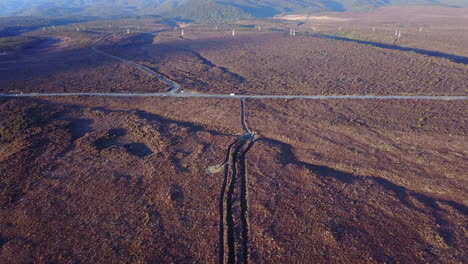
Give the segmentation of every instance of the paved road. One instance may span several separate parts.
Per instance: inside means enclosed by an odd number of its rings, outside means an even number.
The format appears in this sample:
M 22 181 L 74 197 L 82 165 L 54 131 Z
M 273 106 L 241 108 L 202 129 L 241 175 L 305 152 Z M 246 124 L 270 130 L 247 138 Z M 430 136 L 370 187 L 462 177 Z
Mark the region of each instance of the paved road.
M 249 99 L 309 99 L 313 100 L 326 99 L 359 99 L 382 100 L 468 100 L 468 96 L 383 96 L 361 95 L 338 95 L 334 96 L 320 95 L 258 95 L 240 94 L 232 96 L 228 94 L 213 94 L 191 93 L 190 92 L 180 93 L 167 92 L 165 93 L 35 93 L 13 94 L 0 94 L 0 97 L 56 97 L 63 96 L 61 97 L 74 96 L 96 96 L 119 97 L 173 97 L 188 98 L 192 97 L 205 98 L 235 98 L 240 99 L 244 98 Z
M 109 57 L 131 65 L 156 77 L 171 86 L 171 89 L 164 93 L 35 93 L 13 94 L 0 94 L 0 97 L 32 97 L 85 96 L 97 96 L 120 97 L 175 97 L 188 98 L 192 97 L 205 98 L 217 98 L 258 99 L 308 99 L 312 100 L 327 99 L 360 99 L 383 100 L 468 100 L 468 96 L 385 96 L 361 95 L 338 95 L 334 96 L 320 95 L 260 95 L 240 94 L 236 95 L 224 94 L 207 94 L 188 92 L 183 92 L 175 93 L 180 89 L 179 85 L 171 80 L 166 78 L 154 71 L 144 66 L 110 54 L 100 50 L 97 47 L 100 43 L 110 36 L 110 34 L 105 36 L 93 45 L 91 48 L 95 51 Z

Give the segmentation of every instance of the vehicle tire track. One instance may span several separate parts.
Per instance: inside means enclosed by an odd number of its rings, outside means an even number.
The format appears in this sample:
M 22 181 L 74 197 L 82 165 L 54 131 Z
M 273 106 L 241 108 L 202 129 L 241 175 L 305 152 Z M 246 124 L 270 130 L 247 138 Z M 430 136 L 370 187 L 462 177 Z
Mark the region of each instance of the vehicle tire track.
M 247 134 L 252 134 L 250 130 L 248 128 L 245 117 L 245 98 L 241 98 L 241 122 L 243 129 L 244 133 Z
M 220 199 L 219 207 L 220 217 L 220 221 L 219 244 L 220 244 L 219 255 L 220 263 L 228 263 L 229 254 L 226 254 L 226 252 L 230 252 L 231 250 L 229 241 L 232 233 L 232 221 L 228 221 L 229 217 L 228 210 L 228 191 L 231 187 L 232 183 L 232 172 L 230 169 L 230 164 L 232 164 L 232 150 L 235 145 L 238 144 L 238 139 L 229 145 L 226 156 L 225 162 L 224 179 L 221 192 Z
M 246 164 L 246 156 L 248 152 L 253 146 L 255 142 L 255 135 L 249 131 L 245 123 L 245 102 L 241 99 L 241 121 L 244 132 L 238 139 L 229 145 L 226 155 L 226 162 L 224 174 L 224 180 L 221 192 L 219 207 L 220 215 L 220 226 L 219 241 L 220 245 L 219 252 L 219 263 L 223 264 L 240 263 L 248 263 L 249 257 L 249 232 L 248 209 L 248 182 Z
M 246 164 L 246 158 L 247 152 L 254 146 L 254 141 L 250 141 L 249 143 L 240 157 L 240 170 L 239 168 L 241 183 L 241 209 L 242 231 L 242 254 L 244 258 L 244 263 L 248 263 L 249 257 L 249 250 L 248 246 L 249 238 L 248 203 L 248 188 L 247 186 L 248 182 Z

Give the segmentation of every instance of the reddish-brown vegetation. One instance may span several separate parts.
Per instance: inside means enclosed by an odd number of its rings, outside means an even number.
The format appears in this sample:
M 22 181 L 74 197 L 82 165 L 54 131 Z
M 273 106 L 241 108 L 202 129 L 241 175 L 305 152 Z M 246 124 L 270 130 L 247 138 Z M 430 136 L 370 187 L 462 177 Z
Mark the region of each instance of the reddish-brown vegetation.
M 395 29 L 400 29 L 402 32 L 402 38 L 395 43 L 398 45 L 437 51 L 464 56 L 468 56 L 468 48 L 465 44 L 468 40 L 468 26 L 467 8 L 452 8 L 433 6 L 416 6 L 414 7 L 387 7 L 381 8 L 369 13 L 351 13 L 347 12 L 335 13 L 324 13 L 315 15 L 316 19 L 309 19 L 306 23 L 302 24 L 298 27 L 298 31 L 307 31 L 337 34 L 386 43 L 394 43 L 395 39 Z M 295 23 L 283 21 L 278 21 L 274 24 L 284 28 L 297 27 L 297 20 Z M 322 20 L 318 18 L 325 16 L 346 20 L 345 21 L 333 20 Z M 255 23 L 255 21 L 250 21 L 250 23 Z
M 184 99 L 106 99 L 94 101 L 87 97 L 49 99 L 54 102 L 18 99 L 2 101 L 1 116 L 17 116 L 25 125 L 15 128 L 16 121 L 2 122 L 3 134 L 0 166 L 2 173 L 2 190 L 1 231 L 3 260 L 13 257 L 19 261 L 36 260 L 61 262 L 87 260 L 99 261 L 105 259 L 166 262 L 217 262 L 219 247 L 219 201 L 223 178 L 222 173 L 204 174 L 208 167 L 223 165 L 227 149 L 241 131 L 238 100 Z M 417 263 L 432 262 L 462 262 L 466 246 L 464 242 L 463 223 L 466 219 L 466 187 L 464 153 L 466 127 L 464 102 L 360 101 L 327 100 L 316 102 L 297 100 L 246 100 L 248 127 L 260 134 L 260 139 L 246 155 L 246 172 L 249 234 L 248 251 L 251 262 L 301 262 L 312 259 L 328 262 L 349 263 L 397 261 Z
M 1 122 L 2 130 L 0 164 L 0 207 L 0 227 L 1 247 L 0 262 L 56 262 L 109 261 L 169 263 L 174 262 L 216 262 L 218 246 L 218 204 L 222 174 L 205 175 L 204 171 L 207 167 L 224 162 L 225 147 L 237 136 L 216 131 L 191 123 L 167 119 L 163 116 L 152 113 L 150 109 L 124 110 L 110 106 L 93 108 L 50 103 L 36 100 L 10 100 L 1 102 L 0 110 L 1 116 L 17 116 L 23 120 L 40 120 L 32 122 L 24 121 L 25 125 L 18 129 L 14 127 L 16 122 Z M 45 123 L 35 116 L 38 111 L 49 117 Z M 203 120 L 208 120 L 210 115 L 206 112 Z
M 464 171 L 468 169 L 465 157 L 467 124 L 466 103 L 354 101 L 268 101 L 248 101 L 249 126 L 263 136 L 249 154 L 248 162 L 250 189 L 250 217 L 252 244 L 252 258 L 257 262 L 306 262 L 311 259 L 321 262 L 342 263 L 372 263 L 395 262 L 422 263 L 434 262 L 451 263 L 462 263 L 465 259 L 466 246 L 463 226 L 468 212 L 466 201 L 467 184 Z
M 125 98 L 78 96 L 58 97 L 0 99 L 0 263 L 71 263 L 94 262 L 178 263 L 211 263 L 234 259 L 258 263 L 466 263 L 466 229 L 468 215 L 467 149 L 468 114 L 466 101 L 394 100 L 320 100 L 246 99 L 242 109 L 239 99 L 156 97 Z M 154 38 L 149 34 L 115 34 L 98 47 L 117 56 L 146 65 L 181 84 L 183 89 L 209 93 L 298 94 L 409 94 L 466 95 L 467 68 L 461 64 L 406 52 L 385 50 L 360 44 L 306 36 L 289 37 L 279 32 L 251 32 L 239 30 L 235 39 L 226 31 L 210 32 L 187 28 L 184 39 L 175 31 L 162 33 Z M 53 37 L 62 40 L 57 43 L 46 41 L 0 62 L 0 92 L 152 92 L 168 90 L 166 84 L 134 68 L 92 51 L 88 48 L 110 30 L 101 24 L 90 24 L 98 33 L 74 33 L 65 29 Z M 259 135 L 254 144 L 250 134 L 238 137 L 250 130 Z M 119 31 L 136 21 L 122 20 Z
M 110 50 L 131 60 L 136 60 L 140 63 L 150 65 L 165 75 L 179 83 L 185 89 L 203 92 L 227 93 L 232 92 L 263 94 L 305 94 L 312 95 L 325 94 L 329 95 L 344 94 L 401 95 L 461 95 L 465 93 L 465 84 L 468 80 L 467 68 L 462 64 L 455 63 L 445 59 L 426 56 L 410 52 L 388 50 L 367 45 L 308 36 L 291 37 L 283 33 L 273 32 L 267 33 L 241 32 L 235 37 L 229 36 L 227 32 L 207 33 L 194 31 L 186 34 L 184 39 L 175 37 L 177 33 L 161 34 L 154 45 L 144 45 L 134 48 L 115 48 Z
M 107 31 L 97 32 L 89 28 L 93 25 L 88 25 L 89 31 L 80 32 L 58 27 L 56 31 L 49 29 L 43 32 L 28 33 L 36 40 L 35 44 L 16 53 L 10 53 L 0 59 L 0 93 L 40 93 L 63 92 L 145 92 L 149 93 L 164 92 L 171 87 L 155 77 L 132 66 L 108 57 L 91 50 L 91 46 L 105 35 Z
M 159 92 L 163 92 L 169 89 L 170 87 L 158 79 L 127 64 L 121 63 L 91 51 L 83 50 L 81 51 L 75 51 L 64 54 L 36 57 L 13 62 L 0 64 L 5 68 L 0 69 L 0 82 L 1 92 L 6 93 L 39 93 L 62 92 L 146 92 L 150 93 Z

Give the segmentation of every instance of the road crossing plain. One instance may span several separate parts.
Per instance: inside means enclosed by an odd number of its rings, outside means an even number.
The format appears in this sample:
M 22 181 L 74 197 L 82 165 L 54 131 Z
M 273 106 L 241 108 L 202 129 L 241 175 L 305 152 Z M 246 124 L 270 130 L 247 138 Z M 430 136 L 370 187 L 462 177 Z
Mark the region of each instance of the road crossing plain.
M 466 148 L 468 125 L 465 66 L 446 60 L 352 44 L 298 35 L 293 39 L 277 31 L 256 33 L 244 28 L 237 29 L 235 39 L 230 36 L 231 29 L 187 28 L 183 38 L 171 27 L 158 25 L 150 30 L 127 35 L 111 31 L 91 21 L 86 27 L 100 33 L 72 33 L 59 27 L 57 32 L 71 38 L 69 48 L 30 51 L 30 57 L 21 57 L 14 63 L 4 60 L 0 81 L 0 175 L 0 207 L 0 262 L 48 261 L 55 262 L 224 263 L 237 258 L 241 262 L 264 263 L 394 263 L 463 263 L 466 254 L 465 225 L 467 214 Z M 168 92 L 172 86 L 124 60 L 138 64 L 179 85 L 179 89 Z M 332 60 L 343 61 L 347 52 L 362 49 L 366 51 L 350 58 L 345 64 L 334 67 Z M 114 35 L 95 46 L 101 51 L 123 59 L 117 60 L 88 48 L 110 33 Z M 379 83 L 370 77 L 370 69 L 383 69 Z M 40 70 L 42 58 L 53 57 L 48 69 Z M 277 49 L 283 45 L 300 48 L 288 59 L 288 49 Z M 387 64 L 409 62 L 406 67 Z M 343 69 L 352 66 L 356 72 L 348 73 Z M 207 174 L 207 168 L 224 168 Z M 299 58 L 306 46 L 310 52 Z M 17 76 L 10 74 L 24 67 Z M 32 72 L 31 79 L 21 78 Z M 431 77 L 421 82 L 418 77 Z M 244 144 L 254 139 L 255 145 Z

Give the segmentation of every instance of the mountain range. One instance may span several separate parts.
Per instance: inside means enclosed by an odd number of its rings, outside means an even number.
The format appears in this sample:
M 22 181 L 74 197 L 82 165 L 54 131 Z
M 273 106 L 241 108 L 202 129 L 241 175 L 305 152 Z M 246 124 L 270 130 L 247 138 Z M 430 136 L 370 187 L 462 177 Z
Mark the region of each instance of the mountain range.
M 391 5 L 423 5 L 432 4 L 456 7 L 468 7 L 468 0 L 134 0 L 130 1 L 126 0 L 1 0 L 0 5 L 0 16 L 25 16 L 56 17 L 80 16 L 101 17 L 159 15 L 170 18 L 176 18 L 201 22 L 219 22 L 250 17 L 271 17 L 279 14 L 297 12 L 305 13 L 323 11 L 364 11 L 379 7 Z

